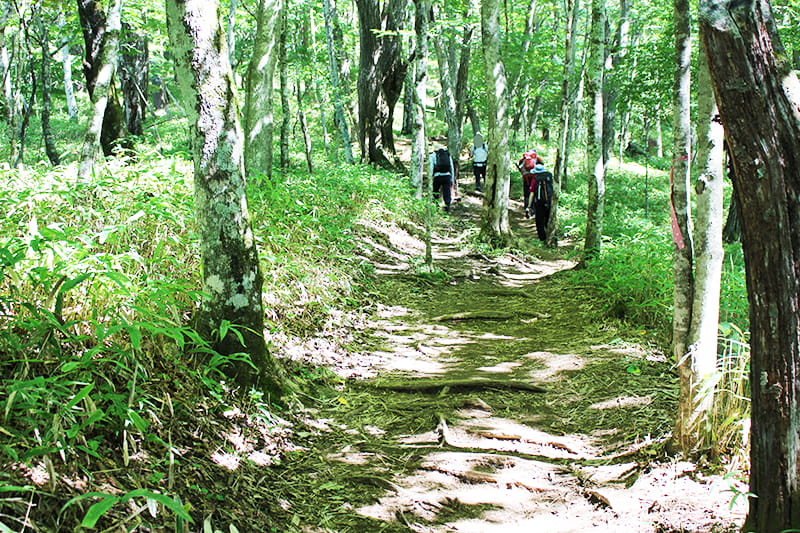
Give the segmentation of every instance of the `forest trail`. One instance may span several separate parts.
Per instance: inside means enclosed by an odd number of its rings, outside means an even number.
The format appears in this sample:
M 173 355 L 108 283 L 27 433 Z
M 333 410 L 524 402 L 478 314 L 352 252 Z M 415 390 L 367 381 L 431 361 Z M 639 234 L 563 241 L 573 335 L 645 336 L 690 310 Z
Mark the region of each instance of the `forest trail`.
M 308 472 L 309 505 L 315 505 L 319 525 L 303 531 L 528 532 L 686 532 L 737 531 L 745 514 L 744 498 L 734 499 L 734 483 L 664 456 L 660 445 L 669 431 L 677 397 L 676 382 L 664 355 L 646 344 L 645 335 L 600 318 L 591 295 L 564 282 L 562 272 L 574 266 L 569 260 L 546 258 L 546 248 L 535 262 L 508 255 L 495 258 L 465 251 L 462 241 L 476 225 L 481 197 L 467 194 L 437 228 L 434 241 L 435 266 L 448 273 L 448 282 L 423 283 L 410 271 L 423 243 L 398 228 L 371 228 L 372 244 L 366 255 L 392 294 L 361 327 L 356 353 L 329 361 L 351 380 L 331 407 L 312 411 L 310 446 L 323 464 L 295 466 Z M 511 215 L 515 235 L 535 239 L 535 222 L 523 218 L 518 204 Z M 545 391 L 525 390 L 530 384 Z

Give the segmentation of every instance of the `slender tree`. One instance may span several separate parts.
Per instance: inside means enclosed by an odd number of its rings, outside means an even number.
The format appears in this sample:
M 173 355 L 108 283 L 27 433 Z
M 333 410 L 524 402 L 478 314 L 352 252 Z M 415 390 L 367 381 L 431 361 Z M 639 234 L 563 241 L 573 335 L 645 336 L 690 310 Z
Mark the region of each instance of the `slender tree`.
M 671 193 L 670 200 L 673 241 L 673 354 L 680 378 L 680 403 L 673 441 L 679 449 L 687 451 L 695 447 L 698 434 L 690 428 L 695 425 L 696 412 L 701 410 L 694 400 L 701 377 L 701 369 L 694 366 L 702 360 L 689 353 L 689 332 L 691 325 L 695 282 L 693 270 L 694 255 L 689 196 L 691 133 L 690 91 L 691 69 L 691 25 L 689 0 L 674 0 L 674 61 L 675 73 L 673 89 L 673 161 L 670 176 Z
M 259 0 L 256 16 L 256 31 L 253 40 L 253 50 L 245 78 L 245 97 L 243 117 L 243 123 L 245 135 L 245 163 L 249 173 L 272 177 L 274 120 L 273 103 L 273 79 L 277 56 L 277 42 L 283 0 Z
M 334 38 L 334 12 L 331 5 L 331 0 L 323 0 L 323 13 L 324 17 L 330 76 L 330 81 L 332 90 L 334 107 L 334 121 L 338 129 L 343 150 L 346 162 L 352 164 L 354 161 L 348 123 L 345 112 L 345 107 L 343 99 L 343 89 L 340 74 L 340 67 L 337 54 L 337 43 Z
M 750 507 L 743 531 L 775 533 L 797 529 L 800 524 L 800 358 L 800 192 L 800 84 L 779 38 L 769 0 L 702 0 L 700 4 L 700 34 L 707 48 L 712 82 L 736 172 L 732 176 L 741 219 L 742 239 L 750 313 L 751 347 L 750 380 L 752 407 L 751 428 Z
M 603 102 L 603 75 L 605 55 L 605 31 L 606 19 L 605 4 L 603 0 L 592 0 L 591 31 L 585 77 L 586 100 L 591 107 L 587 115 L 587 148 L 588 200 L 586 235 L 584 249 L 585 255 L 588 260 L 600 253 L 605 200 L 605 161 L 603 157 L 602 145 L 604 109 Z
M 426 157 L 426 129 L 425 100 L 427 93 L 428 32 L 429 26 L 430 0 L 414 0 L 415 8 L 415 39 L 414 60 L 411 68 L 413 92 L 412 90 L 412 144 L 410 178 L 418 198 L 423 198 L 423 179 Z M 425 218 L 430 221 L 430 216 Z
M 224 371 L 242 388 L 256 387 L 278 397 L 282 387 L 279 368 L 267 350 L 264 335 L 264 313 L 262 299 L 262 275 L 246 202 L 243 148 L 244 142 L 239 122 L 234 83 L 216 0 L 166 0 L 166 7 L 171 49 L 174 57 L 176 74 L 189 117 L 194 165 L 194 195 L 201 254 L 204 296 L 195 319 L 196 327 L 220 354 L 230 357 L 230 364 Z
M 574 82 L 577 28 L 577 22 L 580 9 L 580 0 L 565 0 L 566 32 L 564 66 L 561 83 L 561 96 L 557 142 L 556 156 L 553 168 L 554 190 L 547 230 L 547 241 L 548 246 L 554 246 L 558 229 L 558 201 L 562 185 L 566 183 L 566 179 L 569 156 L 569 135 L 571 111 L 577 97 L 577 88 Z
M 717 368 L 717 344 L 721 275 L 724 252 L 722 245 L 723 205 L 723 133 L 712 91 L 705 48 L 701 44 L 698 74 L 698 121 L 697 132 L 698 140 L 697 159 L 700 173 L 694 187 L 696 211 L 695 223 L 690 241 L 694 244 L 694 271 L 688 279 L 679 280 L 692 288 L 689 328 L 686 339 L 682 343 L 688 350 L 678 361 L 677 366 L 680 383 L 678 409 L 671 444 L 686 455 L 713 446 L 713 433 L 706 430 L 704 421 L 712 409 L 715 389 L 712 378 Z
M 489 153 L 484 193 L 483 212 L 480 231 L 483 238 L 503 244 L 507 243 L 511 236 L 508 213 L 510 183 L 509 164 L 510 159 L 508 133 L 508 90 L 504 64 L 500 53 L 501 31 L 499 21 L 499 0 L 486 0 L 481 3 L 481 23 L 485 73 L 487 82 L 488 124 L 488 141 Z

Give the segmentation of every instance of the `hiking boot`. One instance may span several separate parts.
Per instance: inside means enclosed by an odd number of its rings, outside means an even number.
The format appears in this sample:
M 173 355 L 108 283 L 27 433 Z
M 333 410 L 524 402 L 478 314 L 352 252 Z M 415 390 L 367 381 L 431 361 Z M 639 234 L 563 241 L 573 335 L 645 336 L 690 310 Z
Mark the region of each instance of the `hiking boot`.
M 530 214 L 530 210 L 526 209 L 525 210 L 525 218 L 528 219 L 529 219 L 531 215 Z

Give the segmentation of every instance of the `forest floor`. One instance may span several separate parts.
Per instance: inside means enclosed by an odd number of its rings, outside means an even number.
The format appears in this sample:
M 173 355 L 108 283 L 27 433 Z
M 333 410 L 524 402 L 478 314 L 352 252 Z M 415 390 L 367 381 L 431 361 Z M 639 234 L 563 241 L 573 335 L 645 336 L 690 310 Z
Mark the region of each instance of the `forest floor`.
M 733 532 L 740 528 L 746 511 L 746 486 L 712 469 L 668 456 L 664 451 L 676 406 L 677 380 L 666 355 L 646 339 L 648 334 L 602 316 L 596 296 L 564 280 L 572 264 L 567 253 L 540 248 L 535 259 L 512 256 L 491 257 L 472 251 L 463 243 L 478 221 L 482 197 L 470 191 L 434 231 L 434 264 L 448 276 L 436 279 L 414 273 L 425 246 L 415 233 L 396 227 L 364 227 L 366 259 L 373 263 L 382 295 L 368 314 L 345 320 L 352 335 L 347 350 L 337 349 L 336 331 L 326 338 L 288 340 L 280 349 L 290 357 L 330 368 L 341 378 L 335 393 L 307 407 L 305 429 L 295 427 L 298 451 L 289 453 L 263 484 L 279 505 L 270 511 L 275 531 L 340 532 L 611 532 Z M 519 204 L 512 201 L 511 223 L 516 237 L 535 239 L 535 223 L 522 217 Z

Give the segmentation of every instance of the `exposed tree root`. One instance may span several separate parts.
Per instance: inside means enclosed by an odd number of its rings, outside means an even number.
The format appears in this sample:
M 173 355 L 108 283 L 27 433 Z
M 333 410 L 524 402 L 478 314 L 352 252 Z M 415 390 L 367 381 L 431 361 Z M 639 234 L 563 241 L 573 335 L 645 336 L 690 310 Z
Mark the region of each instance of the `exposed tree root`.
M 402 392 L 411 392 L 430 393 L 446 390 L 463 392 L 490 389 L 513 390 L 542 393 L 548 391 L 544 388 L 530 383 L 515 381 L 509 381 L 490 379 L 444 379 L 440 380 L 424 380 L 397 382 L 364 382 L 364 385 L 378 389 Z

